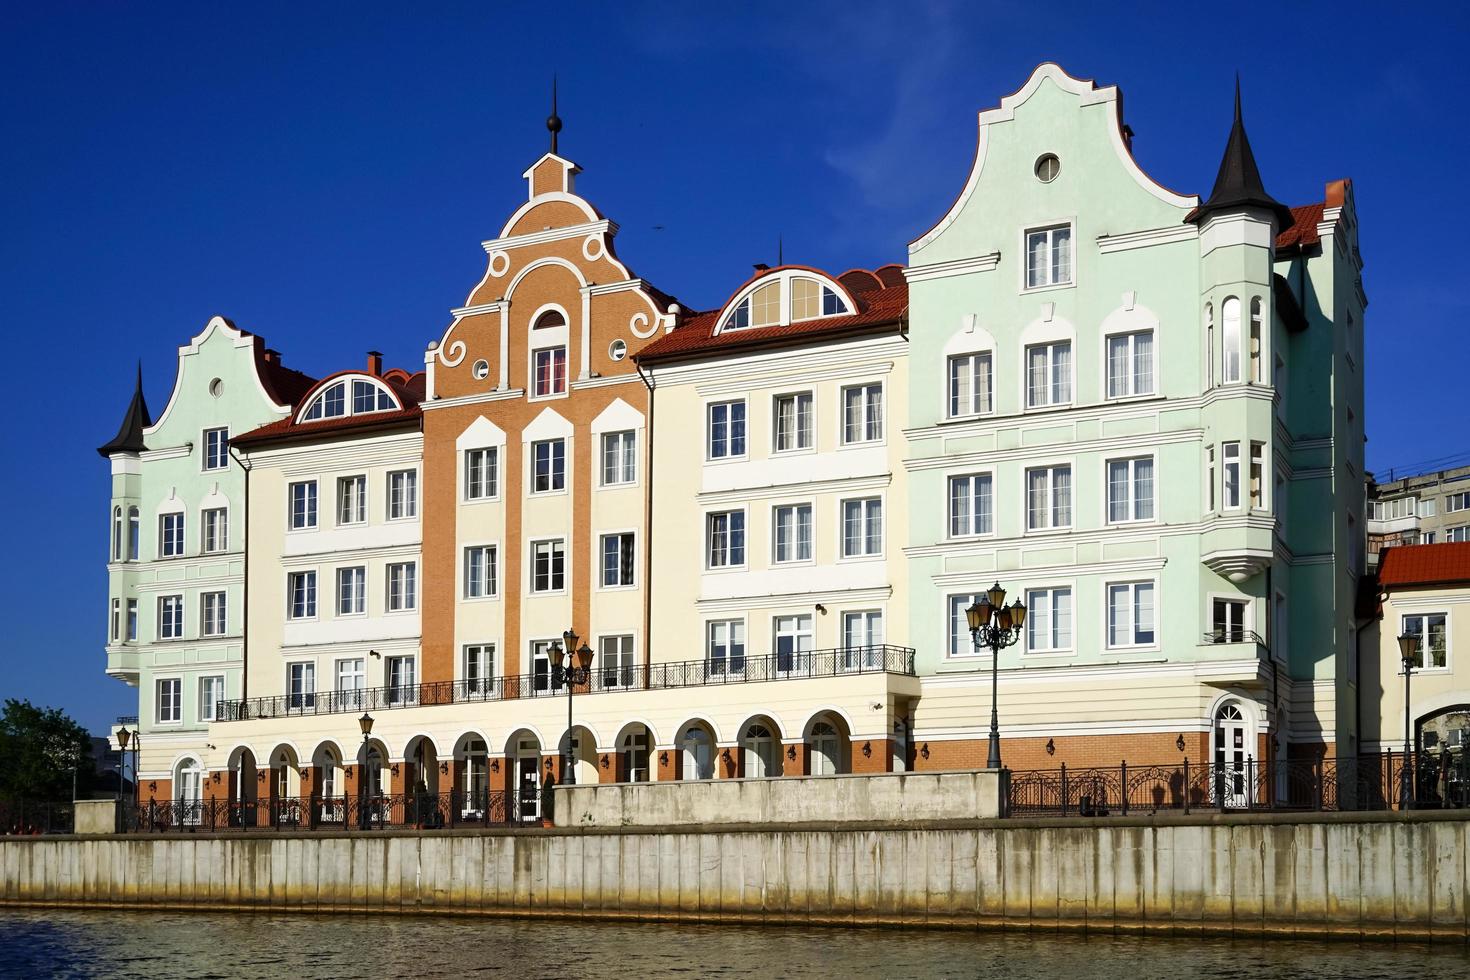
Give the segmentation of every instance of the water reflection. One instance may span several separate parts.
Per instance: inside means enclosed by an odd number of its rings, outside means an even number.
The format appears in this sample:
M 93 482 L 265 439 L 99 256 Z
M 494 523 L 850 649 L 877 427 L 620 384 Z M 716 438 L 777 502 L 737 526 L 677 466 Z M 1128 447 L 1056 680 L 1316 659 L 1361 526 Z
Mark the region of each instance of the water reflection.
M 457 977 L 471 975 L 529 978 L 860 978 L 1003 978 L 1007 980 L 1142 977 L 1152 980 L 1257 978 L 1317 980 L 1342 977 L 1442 978 L 1470 973 L 1470 955 L 1464 946 L 1316 943 L 1080 936 L 1033 933 L 975 933 L 739 927 L 381 916 L 212 914 L 0 910 L 0 975 L 26 977 L 188 977 L 192 980 L 266 978 Z

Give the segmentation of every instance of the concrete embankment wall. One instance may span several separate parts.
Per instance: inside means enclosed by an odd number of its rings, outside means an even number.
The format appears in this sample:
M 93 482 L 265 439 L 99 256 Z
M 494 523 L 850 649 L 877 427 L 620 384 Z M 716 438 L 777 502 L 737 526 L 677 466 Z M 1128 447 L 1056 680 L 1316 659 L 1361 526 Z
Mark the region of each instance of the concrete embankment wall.
M 1467 941 L 1467 821 L 1457 814 L 1313 815 L 1289 821 L 1273 815 L 1114 818 L 1105 822 L 996 820 L 896 828 L 841 824 L 780 827 L 551 829 L 497 833 L 176 835 L 134 838 L 0 838 L 4 904 L 527 915 L 572 915 L 804 924 L 1057 928 L 1426 939 Z

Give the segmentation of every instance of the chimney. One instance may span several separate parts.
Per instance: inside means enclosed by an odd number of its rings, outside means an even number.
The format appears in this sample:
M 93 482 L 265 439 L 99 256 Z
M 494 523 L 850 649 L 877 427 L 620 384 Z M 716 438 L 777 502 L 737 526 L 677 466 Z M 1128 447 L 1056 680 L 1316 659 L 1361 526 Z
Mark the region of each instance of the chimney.
M 753 266 L 754 272 L 761 273 L 769 270 L 770 266 L 766 263 L 755 263 Z
M 280 352 L 276 350 L 267 348 L 264 352 L 264 360 L 270 364 L 280 364 Z
M 374 350 L 367 352 L 367 373 L 375 377 L 380 377 L 382 374 L 382 353 Z

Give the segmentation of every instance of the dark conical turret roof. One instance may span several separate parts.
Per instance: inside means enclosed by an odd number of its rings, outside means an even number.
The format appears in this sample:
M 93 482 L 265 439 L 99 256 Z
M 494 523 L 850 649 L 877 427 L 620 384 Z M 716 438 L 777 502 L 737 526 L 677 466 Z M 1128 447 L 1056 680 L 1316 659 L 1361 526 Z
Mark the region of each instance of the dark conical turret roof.
M 109 457 L 116 453 L 139 453 L 146 449 L 142 431 L 153 423 L 143 393 L 141 370 L 141 363 L 138 364 L 135 392 L 117 434 L 110 442 L 98 448 L 99 455 Z
M 1234 121 L 1213 190 L 1209 198 L 1186 219 L 1201 225 L 1211 214 L 1253 208 L 1268 210 L 1277 218 L 1277 234 L 1294 225 L 1294 220 L 1289 209 L 1273 198 L 1265 189 L 1243 124 L 1239 80 L 1237 76 L 1235 95 Z

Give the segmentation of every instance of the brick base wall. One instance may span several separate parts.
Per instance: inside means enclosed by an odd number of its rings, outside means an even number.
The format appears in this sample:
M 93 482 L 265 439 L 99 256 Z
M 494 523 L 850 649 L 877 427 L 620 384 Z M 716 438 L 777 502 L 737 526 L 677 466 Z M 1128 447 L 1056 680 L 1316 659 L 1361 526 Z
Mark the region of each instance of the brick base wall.
M 1126 761 L 1130 766 L 1177 765 L 1186 757 L 1197 763 L 1208 758 L 1210 737 L 1206 732 L 1182 733 L 1184 748 L 1177 746 L 1181 733 L 1133 734 L 1110 736 L 1062 736 L 1051 738 L 1001 738 L 1001 760 L 1004 767 L 1014 771 L 1058 769 L 1064 764 L 1069 768 L 1115 767 Z M 989 741 L 983 737 L 978 739 L 933 741 L 915 738 L 914 767 L 916 771 L 959 770 L 985 768 Z

